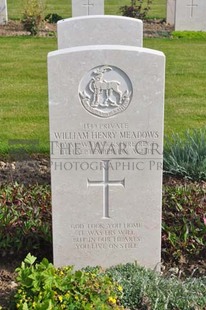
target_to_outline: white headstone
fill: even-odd
[[[58,41],[58,48],[61,49],[71,47],[89,45],[95,45],[97,44],[108,45],[112,44],[137,46],[141,47],[143,39],[143,25],[142,21],[137,19],[117,16],[107,16],[103,15],[101,16],[90,16],[71,18],[64,20],[59,21],[57,25]]]
[[[7,23],[8,21],[7,5],[7,0],[0,0],[0,25]]]
[[[175,23],[175,10],[176,0],[167,0],[167,23],[171,25],[174,25]]]
[[[104,15],[104,0],[72,0],[72,15],[73,17],[89,15]]]
[[[175,30],[179,30],[184,31],[182,30],[195,31],[206,31],[206,0],[176,0],[176,5],[175,26]]]
[[[105,267],[117,264],[137,261],[142,265],[153,268],[160,264],[161,240],[162,163],[163,117],[164,93],[164,56],[161,52],[137,47],[114,45],[87,46],[64,49],[49,53],[48,64],[50,127],[52,184],[53,231],[54,259],[55,266],[72,265],[79,268],[89,265],[93,266],[100,265]]]

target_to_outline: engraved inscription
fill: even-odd
[[[108,219],[109,217],[109,186],[121,186],[125,187],[125,179],[121,180],[116,180],[110,181],[109,178],[109,160],[105,160],[104,162],[103,160],[103,181],[90,181],[88,178],[87,182],[87,186],[102,186],[103,188],[103,219]]]
[[[157,144],[160,137],[158,130],[149,130],[141,131],[133,129],[126,123],[103,123],[91,123],[81,124],[81,127],[75,131],[70,131],[54,132],[50,144],[50,150],[53,157],[65,159],[70,159],[74,156],[84,159],[89,158],[90,156],[101,159],[111,159],[117,156],[121,157],[121,159],[131,158],[131,159],[147,157],[152,159],[161,159],[162,155],[162,145]],[[102,155],[107,155],[107,158],[103,158]]]
[[[116,67],[106,65],[102,65],[91,70],[85,75],[80,83],[79,88],[79,94],[80,100],[84,108],[90,113],[100,117],[106,118],[122,112],[128,107],[132,98],[132,86],[131,82],[129,78],[123,71]]]
[[[87,11],[87,15],[90,15],[90,8],[93,7],[94,7],[94,3],[90,3],[90,0],[87,0],[87,3],[82,4],[85,8],[86,6]]]
[[[138,248],[142,238],[141,235],[141,227],[140,223],[120,223],[106,224],[101,223],[97,224],[74,224],[70,226],[71,231],[72,241],[75,248],[79,250],[90,249],[90,250],[95,249],[131,249]]]
[[[95,159],[108,159],[110,160],[117,156],[123,159],[144,159],[159,160],[161,161],[163,151],[162,150],[162,145],[157,144],[160,137],[159,133],[156,129],[141,131],[130,128],[129,123],[97,123],[82,123],[80,128],[75,131],[70,131],[54,132],[50,144],[50,152],[54,159],[73,159],[73,155],[79,159],[89,159],[91,155]],[[75,164],[68,163],[66,170],[72,169],[72,166],[77,168]],[[103,158],[102,155],[107,155],[107,158]],[[142,167],[138,167],[138,169],[145,169]]]
[[[195,6],[196,7],[198,7],[198,4],[194,4],[194,0],[190,0],[192,1],[191,4],[189,4],[186,6],[190,8],[190,16],[192,19],[193,15]]]

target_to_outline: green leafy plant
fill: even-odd
[[[36,35],[38,32],[40,26],[44,18],[43,16],[44,14],[45,7],[44,0],[24,0],[24,9],[23,16],[22,20],[21,20],[25,30],[30,32],[32,36],[33,35]]]
[[[82,310],[99,309],[104,310],[115,309],[117,310],[124,309],[119,305],[118,296],[121,290],[119,285],[113,281],[111,276],[104,274],[100,268],[96,268],[91,273],[84,270],[73,271],[73,267],[56,268],[44,258],[39,264],[35,263],[36,258],[29,253],[23,262],[20,267],[15,270],[18,274],[17,278],[18,288],[14,298],[14,309],[26,310],[35,309],[55,309]]]
[[[72,266],[60,268],[55,268],[47,259],[43,259],[40,263],[36,263],[36,258],[29,253],[18,269],[16,269],[18,286],[13,301],[12,309],[30,310],[31,309],[54,309],[83,310],[98,309],[105,310],[114,309],[118,310],[122,309],[139,310],[153,309],[164,310],[190,310],[194,309],[201,310],[206,308],[206,277],[199,278],[189,278],[183,281],[176,277],[166,278],[155,272],[140,266],[135,263],[115,266],[104,271],[98,267],[89,267],[78,271],[74,271]]]
[[[187,261],[188,260],[199,260],[204,259],[206,252],[205,248],[206,242],[206,190],[204,184],[193,183],[179,184],[171,186],[164,186],[163,197],[163,222],[162,251],[162,256],[165,261],[169,261],[172,257],[174,261],[178,262],[181,260]]]
[[[47,21],[49,23],[57,23],[58,21],[63,19],[63,17],[55,13],[50,13],[45,16],[45,21]]]
[[[47,253],[49,248],[51,249],[52,240],[51,233],[51,195],[49,186],[34,186],[26,187],[22,185],[14,184],[14,185],[0,186],[0,251],[1,255],[15,254],[20,253],[25,255],[29,251],[34,251],[38,254],[42,250],[44,253],[44,248],[47,247]]]
[[[122,6],[120,7],[120,11],[123,16],[135,18],[140,19],[145,19],[150,9],[150,5],[152,4],[152,0],[146,0],[146,3],[144,3],[144,0],[131,0],[131,4],[128,6],[129,5]]]
[[[206,180],[206,129],[198,129],[200,130],[187,131],[182,138],[179,134],[173,134],[170,139],[165,138],[164,157],[164,173],[172,175],[179,177],[185,177],[192,180]]]

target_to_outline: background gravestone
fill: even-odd
[[[72,16],[74,17],[78,16],[91,15],[103,15],[104,13],[104,0],[72,0]]]
[[[117,16],[104,16],[88,16],[73,18],[68,19],[59,21],[57,25],[58,39],[58,48],[61,49],[71,47],[88,45],[105,44],[113,44],[137,46],[141,47],[143,39],[143,25],[142,21],[137,19]]]
[[[171,25],[174,25],[175,23],[175,13],[176,9],[175,11],[176,0],[167,0],[167,23]]]
[[[204,0],[176,0],[176,4],[175,23],[175,30],[179,30],[198,31],[206,31],[206,1]]]
[[[160,52],[137,47],[114,45],[100,45],[70,48],[49,53],[48,62],[51,156],[52,191],[54,262],[57,266],[72,264],[79,268],[89,265],[106,267],[120,263],[132,262],[136,261],[142,265],[153,268],[160,264],[161,240],[162,163],[164,83],[164,55]]]
[[[5,0],[0,0],[0,25],[7,23],[8,21],[7,5],[7,1]]]

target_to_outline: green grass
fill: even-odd
[[[165,133],[170,135],[173,131],[176,132],[182,133],[189,128],[196,128],[205,127],[206,101],[205,85],[206,75],[206,66],[205,57],[206,41],[203,39],[144,39],[144,47],[146,47],[159,50],[164,52],[166,56],[166,90],[165,113]]]
[[[64,18],[71,17],[71,0],[63,0],[59,1],[53,0],[45,0],[46,4],[46,10],[45,14],[50,13],[56,13],[63,17]],[[8,9],[9,19],[20,19],[22,15],[23,9],[23,1],[25,0],[7,0],[8,2]],[[166,14],[166,0],[153,0],[153,2],[151,6],[151,10],[149,13],[149,17],[154,18],[152,17],[161,18],[165,18]],[[119,9],[120,6],[122,6],[130,4],[130,0],[105,0],[105,14],[113,15],[120,14]]]
[[[48,121],[48,108],[47,85],[47,69],[46,58],[49,51],[56,49],[56,39],[52,38],[47,39],[26,37],[6,38],[0,37],[0,43],[1,47],[0,51],[1,65],[1,72],[2,76],[1,80],[0,105],[0,130],[1,134],[0,143],[0,147],[1,153],[8,152],[8,139],[39,139],[41,152],[48,152],[49,148]]]
[[[0,93],[0,130],[1,134],[0,143],[0,153],[8,152],[8,139],[38,139],[40,142],[39,152],[49,152],[48,106],[47,87],[47,68],[46,61],[48,52],[57,49],[56,38],[8,37],[0,37],[1,92]],[[188,129],[205,127],[206,101],[205,87],[206,73],[205,51],[206,47],[206,41],[203,39],[144,39],[144,46],[150,48],[162,51],[166,54],[166,90],[165,113],[165,132],[168,136],[173,132],[183,133]]]
[[[72,16],[71,15],[71,0],[63,0],[59,1],[51,0],[47,0],[45,1],[46,5],[46,10],[45,15],[48,13],[56,13],[60,15],[64,18]],[[17,0],[19,1],[13,0],[7,0],[8,8],[8,13],[9,19],[21,19],[22,15],[23,9],[24,0]]]

